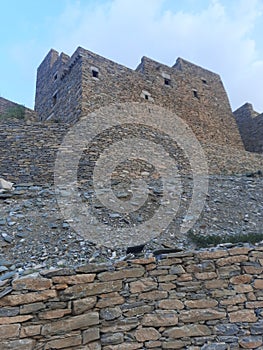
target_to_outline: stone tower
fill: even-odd
[[[108,104],[133,101],[139,102],[144,101],[162,106],[174,112],[188,123],[200,141],[222,145],[227,145],[243,149],[243,145],[234,116],[233,116],[227,95],[219,75],[186,61],[179,57],[174,66],[170,67],[146,57],[142,58],[138,67],[133,70],[79,47],[71,57],[63,53],[59,53],[52,49],[47,55],[39,67],[37,73],[35,108],[41,121],[56,119],[66,123],[74,123],[80,118],[97,109]]]

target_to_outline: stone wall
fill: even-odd
[[[235,117],[239,128],[240,134],[244,144],[246,150],[252,152],[263,153],[263,114],[259,114],[258,112],[254,111],[253,107],[250,103],[246,103],[234,112]]]
[[[0,121],[0,150],[0,176],[15,183],[28,182],[43,184],[48,183],[52,184],[54,175],[54,166],[57,152],[62,141],[70,126],[64,123],[40,122],[31,122],[8,120]],[[222,174],[243,173],[257,171],[263,168],[263,160],[262,155],[253,154],[241,150],[233,149],[230,153],[230,148],[226,146],[215,147],[215,145],[203,144],[203,148],[207,156],[210,174]],[[162,139],[157,136],[155,140],[161,144]]]
[[[81,114],[81,106],[80,102],[81,94],[81,81],[82,83],[81,73],[80,56],[77,51],[71,58],[62,52],[60,56],[55,50],[51,50],[48,54],[37,70],[37,77],[35,103],[35,109],[39,116],[39,120],[62,120],[65,122],[78,120]]]
[[[79,47],[71,57],[61,53],[51,50],[38,69],[37,77],[36,98],[35,108],[41,120],[56,119],[66,122],[73,122],[102,106],[106,106],[112,103],[146,101],[150,104],[154,103],[172,111],[185,120],[195,133],[199,140],[243,149],[243,144],[240,137],[237,126],[230,107],[227,95],[219,75],[197,66],[182,59],[178,59],[176,63],[172,68],[144,57],[137,69],[133,70]]]
[[[32,275],[25,275],[19,278],[1,275],[0,310],[0,350],[67,349],[92,350],[174,349],[208,350],[239,349],[263,349],[263,245],[257,246],[240,246],[202,251],[173,253],[146,258],[140,258],[112,263],[89,264],[73,268],[64,268],[36,272]]]
[[[16,183],[26,182],[45,183],[53,183],[54,164],[57,150],[67,129],[65,125],[54,123],[45,123],[36,122],[28,124],[28,123],[21,121],[6,120],[1,122],[0,143],[0,176]]]
[[[21,119],[27,119],[25,120],[31,119],[33,120],[37,118],[36,112],[22,105],[13,102],[9,100],[2,97],[0,97],[0,116],[8,117],[8,118],[12,117],[13,118],[17,116],[18,114]]]

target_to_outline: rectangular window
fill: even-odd
[[[167,78],[164,78],[164,83],[166,86],[170,86],[171,84],[171,80]]]
[[[196,90],[193,90],[193,94],[195,98],[199,98],[198,94]]]
[[[94,78],[98,78],[99,74],[99,72],[98,71],[92,70],[92,75]]]

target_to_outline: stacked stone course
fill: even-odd
[[[234,110],[234,115],[236,119],[239,128],[240,134],[244,144],[246,150],[252,152],[263,153],[263,114],[260,114],[254,110],[252,104],[246,103],[235,111]]]
[[[28,108],[24,106],[13,102],[2,97],[0,97],[0,115],[5,115],[9,113],[10,113],[10,111],[20,108],[23,110],[24,114],[24,118],[27,120],[35,120],[37,119],[37,115],[35,111]]]
[[[68,124],[60,123],[25,122],[21,121],[6,120],[1,122],[0,155],[0,173],[2,177],[16,183],[22,182],[44,184],[48,183],[53,185],[54,172],[54,168],[57,152],[63,139],[70,127]],[[261,154],[253,154],[240,150],[236,155],[236,149],[230,150],[228,146],[210,145],[204,142],[203,148],[206,153],[209,166],[209,174],[229,174],[236,173],[241,174],[253,172],[263,168],[263,160]]]
[[[263,349],[263,246],[259,245],[255,247],[242,246],[193,252],[189,251],[170,254],[156,257],[142,258],[112,263],[90,264],[77,267],[39,271],[34,274],[15,278],[2,288],[0,302],[0,350],[14,349],[18,350],[49,349],[108,350],[123,349],[180,349],[203,350],[226,349]]]
[[[1,122],[1,131],[0,146],[1,150],[0,157],[0,171],[1,177],[8,179],[10,181],[18,183],[25,182],[46,183],[53,183],[54,169],[54,165],[57,151],[67,130],[65,125],[55,123],[49,124],[44,124],[40,122],[32,122],[29,124],[23,121],[6,120]]]

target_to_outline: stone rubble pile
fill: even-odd
[[[89,262],[96,262],[111,261],[115,259],[124,259],[127,254],[125,247],[108,248],[90,241],[75,232],[68,222],[64,220],[57,204],[54,188],[49,185],[35,185],[31,183],[21,183],[15,185],[13,191],[0,194],[0,268],[9,273],[17,271],[22,274],[24,269],[34,269],[36,265],[48,268],[53,267],[74,266]],[[262,177],[235,176],[210,176],[209,183],[209,193],[202,214],[192,229],[193,235],[214,236],[223,235],[227,237],[244,233],[256,234],[261,233],[263,205],[262,201],[263,185]],[[95,194],[88,183],[83,183],[79,189],[84,203],[88,205],[93,202],[93,214],[107,226],[115,228],[136,224],[140,225],[141,221],[154,214],[162,189],[158,181],[152,184],[152,190],[149,194],[149,205],[141,213],[125,215],[107,210],[97,201]],[[196,248],[188,236],[179,234],[179,226],[184,216],[191,197],[191,180],[186,178],[181,203],[181,207],[174,220],[163,233],[154,239],[145,236],[145,246],[142,254],[147,255],[157,249],[169,248],[183,249]],[[129,185],[121,186],[117,181],[114,186],[116,195],[124,199],[129,195]],[[8,261],[7,265],[2,261]]]

